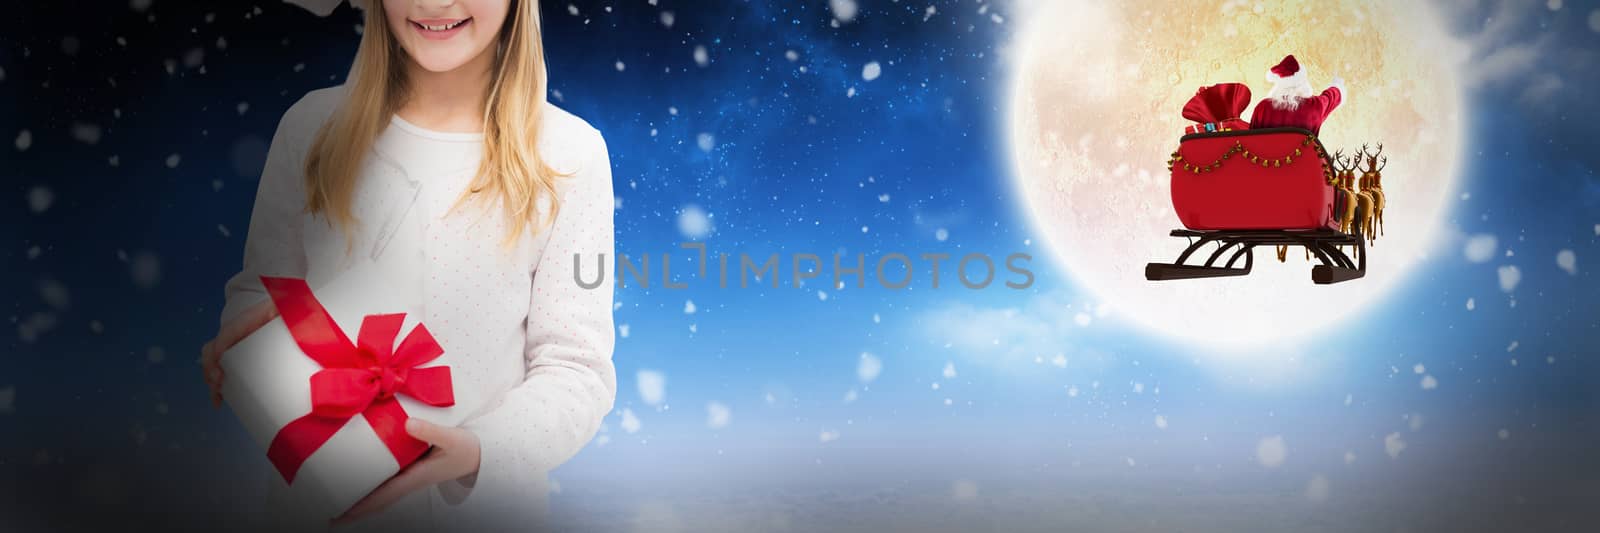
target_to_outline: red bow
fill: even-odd
[[[363,320],[356,343],[352,343],[315,297],[303,279],[262,277],[262,282],[301,351],[325,368],[310,377],[312,412],[287,424],[275,435],[267,450],[269,459],[289,484],[305,460],[357,414],[363,415],[381,441],[385,443],[402,468],[418,459],[430,445],[410,436],[404,428],[408,416],[395,395],[403,393],[427,405],[446,407],[454,405],[450,371],[446,366],[416,368],[439,357],[444,351],[423,325],[417,325],[396,348],[394,343],[403,325],[405,314],[367,315]]]

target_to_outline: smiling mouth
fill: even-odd
[[[470,17],[452,22],[446,22],[435,24],[427,24],[413,20],[410,20],[413,26],[422,31],[435,32],[445,32],[457,28],[470,22],[473,18]]]

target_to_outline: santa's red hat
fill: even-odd
[[[1291,54],[1286,56],[1281,62],[1270,69],[1271,73],[1276,75],[1281,78],[1284,78],[1292,76],[1300,71],[1299,65],[1295,57]]]
[[[1266,75],[1267,81],[1273,83],[1274,87],[1270,94],[1275,95],[1283,95],[1296,94],[1307,97],[1311,92],[1310,82],[1306,73],[1300,66],[1296,58],[1292,55],[1287,55],[1277,64],[1269,69]]]
[[[1306,75],[1295,58],[1292,54],[1286,56],[1276,65],[1270,68],[1266,76],[1267,80],[1274,83],[1301,83],[1306,81]]]

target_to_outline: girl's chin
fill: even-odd
[[[456,70],[469,63],[474,56],[471,54],[466,53],[436,54],[421,54],[413,55],[413,60],[416,65],[427,71],[438,73],[443,73]]]

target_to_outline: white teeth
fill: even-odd
[[[452,23],[441,25],[431,25],[418,23],[418,25],[423,27],[427,30],[432,31],[445,31],[460,25],[470,19],[463,19]]]

